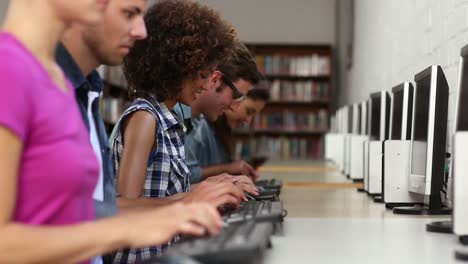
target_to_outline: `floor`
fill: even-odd
[[[425,224],[434,221],[449,220],[449,217],[434,217],[395,215],[381,204],[374,203],[368,196],[356,190],[359,185],[348,180],[335,169],[331,163],[321,162],[271,162],[260,169],[261,178],[275,178],[283,180],[284,186],[281,197],[288,214],[284,224],[284,234],[273,237],[273,249],[267,252],[264,263],[442,263],[457,263],[454,258],[454,250],[459,248],[455,235],[437,234],[425,232]]]

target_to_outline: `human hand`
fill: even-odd
[[[227,181],[203,181],[192,188],[190,192],[187,192],[182,201],[187,203],[196,202],[205,202],[217,207],[225,204],[229,204],[233,206],[238,207],[241,201],[246,199],[244,193],[238,189],[234,183]]]
[[[166,243],[178,234],[182,234],[198,236],[202,236],[206,234],[215,235],[219,233],[223,225],[221,218],[215,207],[207,203],[195,203],[185,204],[181,202],[155,209],[135,212],[118,217],[119,220],[126,222],[122,226],[126,226],[128,246],[132,248],[138,248],[159,245]]]
[[[259,177],[258,173],[256,171],[252,166],[245,161],[243,160],[236,160],[238,161],[231,162],[229,165],[229,170],[228,172],[232,174],[240,174],[248,176],[254,181],[256,181]]]

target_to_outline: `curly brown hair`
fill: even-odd
[[[153,94],[159,102],[168,99],[176,99],[182,90],[182,83],[187,80],[193,80],[198,79],[201,73],[213,70],[221,60],[232,52],[236,34],[234,28],[222,19],[216,11],[192,1],[182,0],[164,0],[158,2],[148,9],[144,19],[148,35],[146,39],[137,41],[134,46],[124,60],[124,70],[131,93]]]

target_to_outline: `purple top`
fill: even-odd
[[[89,136],[76,104],[74,90],[68,82],[68,92],[59,89],[39,62],[25,47],[10,34],[0,32],[0,125],[7,128],[17,135],[24,145],[19,166],[16,202],[13,218],[15,222],[36,225],[54,225],[71,224],[95,219],[94,206],[92,196],[99,174],[97,159],[90,144]]]

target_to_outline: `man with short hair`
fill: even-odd
[[[99,101],[103,88],[103,81],[95,69],[102,64],[111,65],[121,64],[124,57],[137,40],[146,38],[147,34],[143,16],[147,6],[147,0],[114,0],[109,3],[101,23],[93,27],[86,27],[79,25],[74,25],[65,32],[62,42],[58,47],[56,53],[56,59],[67,77],[75,88],[77,103],[85,123],[90,133],[90,142],[100,163],[100,176],[94,192],[94,196],[97,218],[112,216],[117,213],[117,199],[115,185],[115,174],[111,160],[106,131],[99,108]],[[151,207],[179,202],[207,202],[215,206],[223,203],[223,197],[232,195],[234,191],[239,192],[238,188],[230,183],[223,186],[227,193],[218,194],[218,196],[210,195],[215,190],[219,190],[220,183],[212,182],[206,184],[201,188],[195,188],[184,197],[179,199],[161,201],[157,199],[145,201],[137,200],[125,201],[123,206],[119,200],[119,209],[126,209],[125,214],[139,213],[135,208]],[[155,219],[155,230],[159,230],[157,222],[166,221],[171,221],[171,219]],[[138,230],[138,217],[133,217],[135,224],[135,229]],[[101,263],[102,258],[97,258],[93,263]],[[159,232],[168,232],[174,228],[168,228]],[[105,263],[110,263],[111,259],[103,258]],[[180,215],[187,214],[187,212],[180,212]]]
[[[240,174],[249,176],[253,179],[257,179],[258,175],[254,169],[246,162],[242,160],[224,164],[220,164],[206,167],[201,167],[198,163],[198,161],[192,150],[192,142],[199,140],[194,137],[194,132],[198,129],[200,122],[214,121],[228,109],[234,109],[238,107],[240,102],[251,88],[259,82],[259,74],[254,60],[250,52],[244,44],[237,42],[234,47],[233,54],[219,65],[214,73],[210,76],[208,88],[203,94],[194,101],[190,107],[182,105],[175,106],[176,113],[186,121],[186,125],[193,130],[188,132],[185,145],[187,156],[187,164],[191,173],[191,182],[196,183],[217,175],[224,173],[236,175]]]

